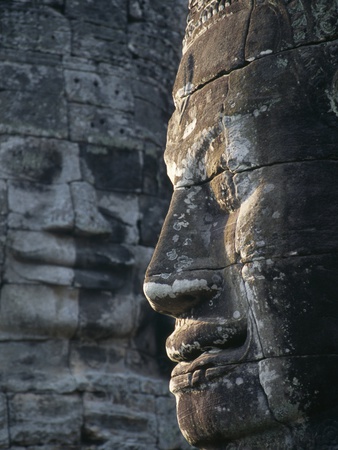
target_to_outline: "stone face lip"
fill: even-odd
[[[329,420],[337,424],[338,412],[337,365],[338,307],[337,299],[338,259],[338,164],[337,90],[338,68],[338,27],[337,4],[328,0],[279,2],[246,0],[191,0],[183,54],[173,91],[176,108],[169,123],[165,159],[174,190],[168,214],[146,276],[145,291],[154,310],[176,317],[175,331],[166,339],[167,354],[178,364],[173,371],[170,386],[176,397],[179,425],[190,444],[206,449],[247,448],[325,448],[319,436]],[[336,445],[336,425],[335,432],[327,441],[328,449]]]
[[[130,250],[125,246],[112,243],[102,240],[95,241],[84,238],[65,236],[60,237],[46,232],[14,231],[9,233],[8,244],[8,262],[5,273],[5,279],[12,283],[43,283],[67,286],[72,286],[103,289],[107,288],[115,290],[123,286],[134,263],[134,259]]]

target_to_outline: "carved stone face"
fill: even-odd
[[[337,61],[338,49],[336,43],[325,43],[333,29],[318,26],[324,22],[324,10],[313,11],[317,46],[306,46],[307,30],[299,37],[296,21],[291,29],[285,17],[294,20],[292,3],[287,9],[259,3],[252,9],[251,2],[238,0],[220,9],[224,2],[192,2],[184,53],[174,89],[176,110],[169,124],[166,158],[169,175],[175,188],[169,212],[145,280],[145,292],[152,306],[159,312],[177,317],[175,330],[167,340],[167,351],[170,358],[178,363],[172,374],[171,389],[176,396],[181,430],[190,443],[202,448],[223,449],[227,443],[243,441],[256,446],[274,442],[287,446],[297,442],[318,445],[317,431],[303,433],[307,422],[313,427],[338,405],[338,302],[337,291],[338,269],[338,192]],[[335,15],[327,3],[326,13]],[[206,13],[213,4],[216,12]]]
[[[134,259],[129,247],[138,240],[137,229],[138,211],[135,197],[124,192],[119,194],[116,187],[120,182],[117,166],[127,158],[131,167],[137,171],[138,152],[113,150],[87,145],[80,151],[78,145],[66,141],[50,139],[3,136],[1,140],[0,161],[0,182],[2,209],[2,225],[7,232],[1,295],[1,339],[9,338],[72,337],[76,332],[78,337],[105,338],[128,335],[135,330],[138,315],[131,283]],[[136,172],[126,189],[132,191],[138,180]]]

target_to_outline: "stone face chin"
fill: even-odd
[[[176,317],[176,328],[166,341],[169,358],[179,363],[172,373],[171,390],[176,396],[179,423],[184,436],[193,445],[206,450],[239,449],[313,449],[334,448],[337,440],[338,316],[337,286],[338,274],[338,146],[337,108],[338,50],[337,5],[331,1],[191,0],[182,58],[173,90],[176,109],[169,123],[165,159],[174,190],[170,207],[158,244],[147,272],[145,291],[154,310]]]
[[[185,437],[191,444],[204,449],[224,449],[228,443],[243,441],[255,448],[259,445],[279,445],[286,449],[293,448],[296,442],[306,443],[313,449],[314,442],[318,441],[317,430],[328,426],[328,418],[338,425],[338,413],[334,412],[338,397],[338,390],[335,386],[336,371],[338,364],[338,356],[305,357],[285,357],[265,359],[259,361],[198,370],[186,377],[190,381],[185,383],[178,376],[171,379],[171,390],[176,395],[179,426]],[[333,388],[328,391],[326,381]],[[215,376],[217,370],[219,375]]]

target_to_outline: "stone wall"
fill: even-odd
[[[0,3],[0,186],[1,268],[0,325],[0,448],[13,450],[102,449],[156,449],[167,450],[187,448],[177,428],[174,401],[168,392],[167,368],[163,363],[163,330],[171,326],[166,319],[154,318],[142,294],[143,274],[156,242],[171,192],[162,161],[167,122],[172,110],[171,88],[179,59],[187,5],[185,0],[32,0],[18,0]]]

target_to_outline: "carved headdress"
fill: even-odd
[[[190,12],[187,19],[187,24],[185,37],[183,45],[183,52],[190,45],[193,40],[225,15],[233,13],[243,7],[247,0],[189,0],[189,6]]]

